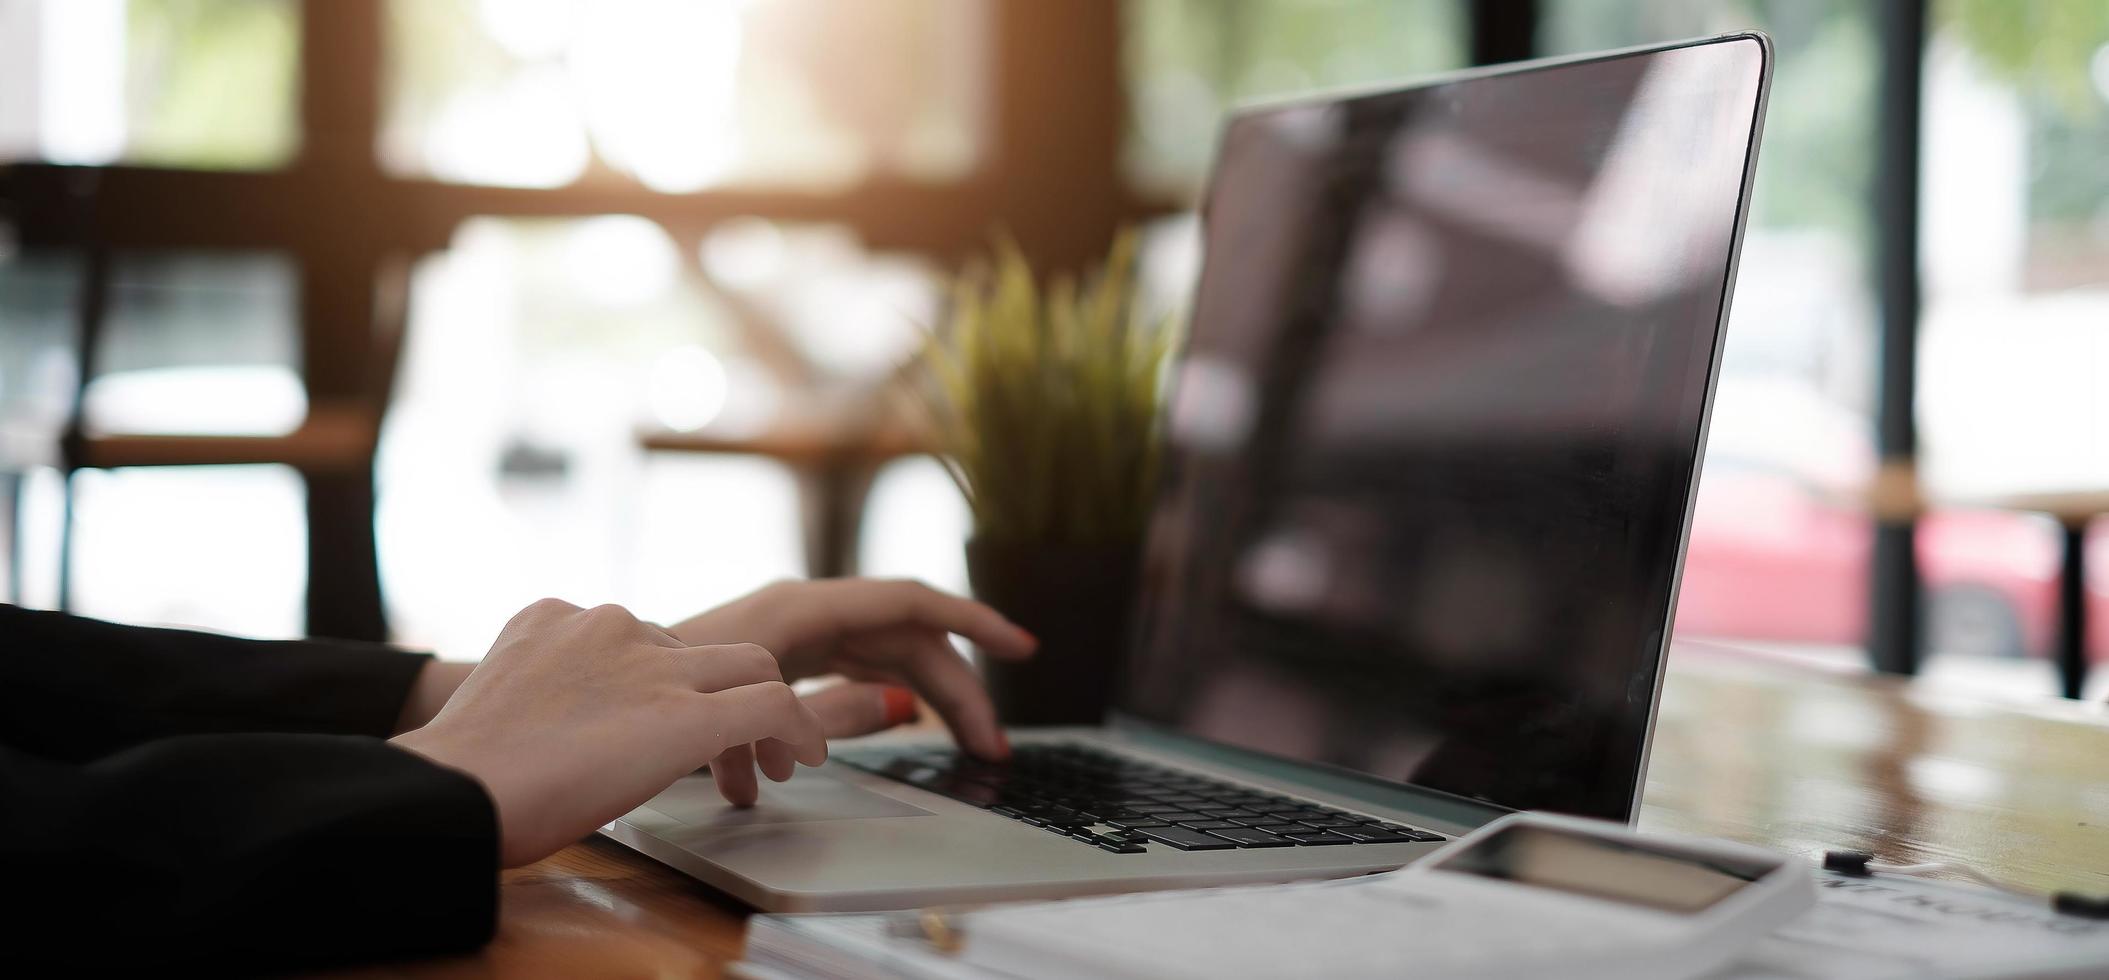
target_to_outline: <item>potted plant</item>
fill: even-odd
[[[1079,282],[1059,277],[1043,288],[1017,246],[1000,241],[991,264],[973,265],[957,282],[948,321],[923,348],[916,373],[942,461],[969,503],[975,528],[966,549],[969,577],[976,596],[1040,637],[1040,653],[1025,664],[981,660],[993,698],[1006,721],[1017,724],[1091,723],[1101,719],[1110,697],[1137,587],[1142,534],[1154,491],[1159,455],[1158,411],[1171,335],[1167,318],[1152,320],[1137,307],[1135,236],[1119,234],[1104,265]]]

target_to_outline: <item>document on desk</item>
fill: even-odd
[[[750,935],[746,976],[771,978],[993,978],[1356,975],[1385,976],[1460,975],[1401,954],[1415,921],[1375,876],[1334,882],[1190,891],[997,907],[950,917],[968,944],[964,955],[948,955],[903,926],[916,920],[896,914],[757,916]],[[1989,980],[2109,977],[2109,922],[2060,915],[2041,904],[1970,886],[1905,878],[1853,878],[1819,871],[1820,903],[1813,912],[1755,946],[1741,961],[1705,980],[1886,980],[1890,978]],[[999,956],[976,955],[976,934],[1005,936]],[[1063,942],[1036,949],[1032,935],[1059,935]],[[1298,923],[1325,922],[1323,944]],[[1351,948],[1341,948],[1342,935],[1354,936]]]
[[[2030,901],[1975,886],[1892,876],[1860,878],[1819,871],[1819,903],[1816,910],[1757,944],[1741,962],[1708,980],[1878,980],[1895,977],[1989,980],[1996,978],[2100,978],[2109,975],[2109,922],[2058,914],[2044,900]]]

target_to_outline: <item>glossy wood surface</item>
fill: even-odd
[[[2109,711],[2062,701],[1986,703],[1923,693],[1902,681],[1775,662],[1712,647],[1683,646],[1673,656],[1643,804],[1642,827],[1732,838],[1797,852],[1856,847],[1898,861],[1963,861],[2020,885],[2109,893]],[[611,843],[593,839],[504,877],[500,936],[478,956],[391,965],[338,974],[349,977],[715,977],[739,954],[746,910],[709,889]]]

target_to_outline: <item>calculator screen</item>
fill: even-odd
[[[1672,847],[1617,840],[1521,824],[1496,833],[1484,841],[1433,866],[1433,870],[1464,873],[1674,913],[1700,913],[1779,868],[1776,862],[1683,851]]]

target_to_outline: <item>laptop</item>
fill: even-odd
[[[614,839],[767,911],[851,911],[1352,875],[1401,867],[1504,813],[1536,809],[1630,822],[1638,805],[1767,93],[1771,56],[1765,36],[1742,34],[1464,73],[1406,87],[1297,100],[1239,111],[1225,125],[1202,216],[1203,265],[1164,423],[1167,464],[1147,536],[1136,627],[1106,725],[1013,731],[1014,761],[980,764],[928,734],[844,743],[825,767],[765,788],[755,808],[725,806],[705,773],[686,778],[602,831]]]

